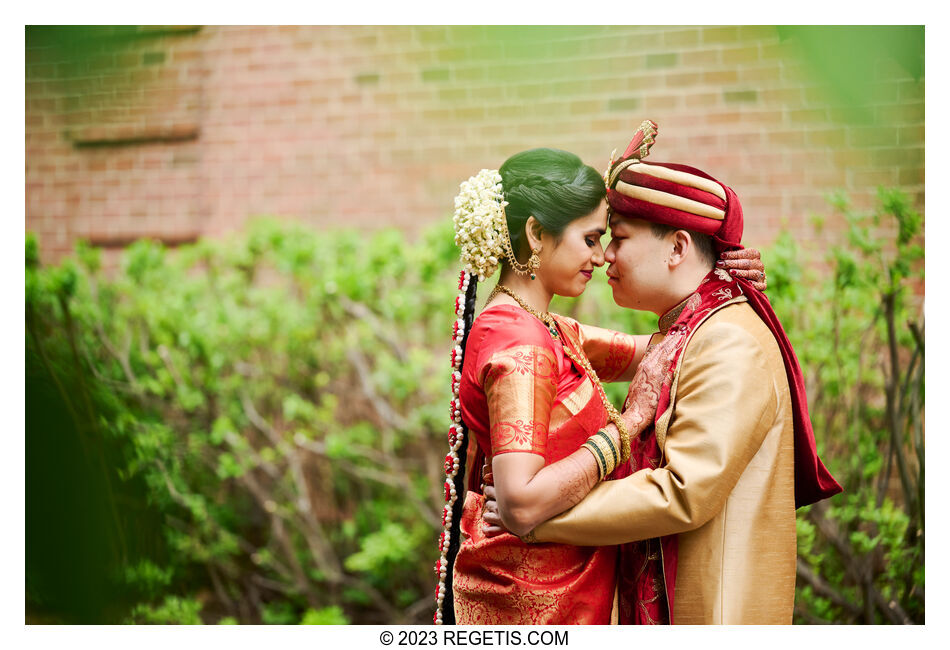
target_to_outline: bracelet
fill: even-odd
[[[605,460],[605,464],[602,479],[613,472],[617,464],[615,458],[616,458],[612,442],[605,442],[604,437],[595,434],[590,439],[599,449]],[[609,436],[605,437],[609,440]]]
[[[629,460],[631,453],[631,443],[630,434],[620,415],[615,418],[611,418],[613,422],[618,429],[620,442],[620,462],[624,463]]]
[[[618,452],[611,438],[605,431],[600,430],[585,441],[582,446],[588,449],[592,454],[597,462],[599,474],[599,480],[603,480],[608,475],[615,469],[618,463]]]
[[[606,464],[607,462],[603,452],[601,450],[590,438],[582,446],[582,448],[586,448],[593,456],[597,465],[598,471],[598,481],[603,480],[606,475]]]
[[[613,460],[613,469],[620,463],[620,455],[614,442],[607,432],[603,429],[599,429],[595,435],[599,437],[604,441],[610,452]]]

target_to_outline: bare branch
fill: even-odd
[[[820,576],[813,571],[810,566],[799,557],[796,565],[797,576],[809,584],[817,595],[828,599],[855,617],[860,616],[862,612],[861,608],[850,602],[847,598],[836,591]]]
[[[275,538],[287,561],[298,589],[307,596],[308,602],[315,607],[318,600],[297,557],[296,552],[285,528],[283,516],[278,512],[277,505],[270,499],[255,479],[252,472],[247,472],[241,476],[241,480],[258,502],[264,511],[268,513]],[[315,560],[322,570],[329,573],[330,567],[324,567],[324,558],[316,555]]]
[[[849,541],[840,531],[836,523],[826,516],[827,510],[827,505],[820,502],[812,507],[808,514],[809,518],[813,521],[826,539],[835,547],[846,569],[858,585],[865,587],[866,595],[871,601],[893,624],[907,624],[910,620],[897,603],[884,598],[868,578],[869,570],[860,559],[856,558]]]
[[[296,500],[297,510],[300,515],[302,532],[312,554],[331,583],[339,583],[342,576],[342,567],[330,541],[314,514],[314,509],[302,468],[294,448],[283,440],[281,435],[260,415],[247,395],[243,394],[241,399],[245,414],[256,427],[265,434],[275,447],[284,451],[290,467],[296,490]]]
[[[344,574],[343,579],[344,584],[361,590],[368,595],[377,607],[387,614],[391,623],[400,623],[404,622],[404,614],[396,608],[377,590],[371,585],[359,578]]]
[[[404,343],[398,340],[392,333],[392,329],[384,324],[378,316],[364,304],[353,300],[344,295],[340,295],[339,299],[346,313],[357,320],[369,321],[375,334],[387,344],[397,359],[405,363],[408,359],[404,349]]]
[[[351,346],[347,351],[347,357],[357,372],[363,392],[378,416],[381,426],[380,432],[382,440],[382,447],[385,453],[393,454],[392,428],[406,428],[405,419],[392,408],[389,403],[378,394],[372,380],[369,365],[361,351],[356,346]]]
[[[389,471],[360,466],[346,459],[340,458],[332,458],[335,465],[340,469],[355,477],[391,486],[403,490],[407,499],[413,503],[425,522],[435,529],[441,528],[441,520],[432,507],[419,499],[414,493],[414,488],[404,473],[392,470],[387,462],[385,466]],[[295,443],[300,447],[320,456],[331,458],[326,449],[326,445],[321,441],[313,441],[307,440],[300,436],[296,436]]]

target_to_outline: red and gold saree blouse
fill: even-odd
[[[547,466],[576,451],[587,438],[607,423],[607,414],[589,377],[565,354],[562,345],[569,345],[577,353],[585,353],[604,382],[624,377],[633,362],[635,347],[632,337],[596,328],[581,327],[572,319],[555,316],[562,340],[554,340],[543,323],[520,307],[504,304],[490,307],[477,317],[467,342],[460,392],[462,416],[471,433],[470,448],[477,444],[477,452],[470,454],[470,481],[460,525],[463,541],[455,562],[453,587],[456,619],[459,624],[609,624],[616,576],[616,547],[584,547],[556,544],[526,544],[510,533],[487,539],[482,532],[480,474],[483,460],[504,453],[531,453],[543,456]]]

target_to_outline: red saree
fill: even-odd
[[[591,382],[563,351],[562,344],[581,354],[590,347],[593,367],[615,377],[626,370],[633,358],[633,345],[625,336],[611,333],[601,341],[585,340],[575,320],[556,317],[562,341],[555,341],[541,322],[517,306],[497,305],[485,310],[475,321],[467,343],[460,390],[461,412],[478,448],[471,456],[469,487],[460,524],[463,540],[455,562],[453,586],[456,619],[459,624],[605,624],[610,622],[616,573],[616,547],[583,547],[555,544],[525,544],[517,537],[507,533],[488,539],[482,533],[480,474],[482,460],[503,453],[532,453],[544,456],[546,466],[567,456],[607,422],[607,414]]]

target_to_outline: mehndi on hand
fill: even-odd
[[[746,249],[721,252],[721,258],[716,265],[724,269],[735,277],[749,281],[756,290],[765,291],[767,287],[766,276],[760,253],[757,249]]]

